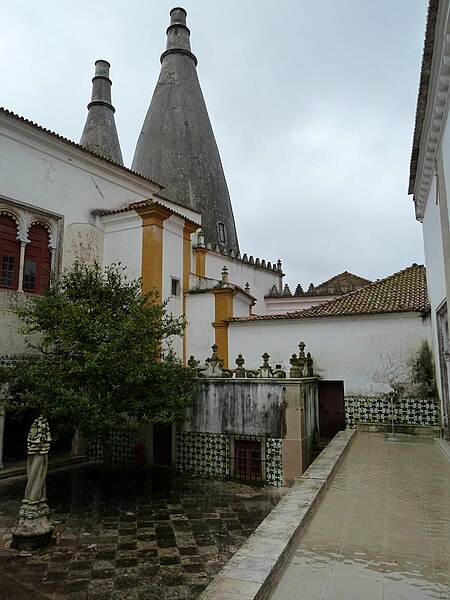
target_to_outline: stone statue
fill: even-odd
[[[19,524],[11,530],[13,535],[12,547],[19,549],[33,549],[42,547],[52,543],[53,526],[48,521],[49,508],[46,502],[46,487],[45,482],[48,465],[48,455],[51,439],[48,422],[42,415],[33,422],[27,440],[28,451],[27,470],[27,484],[19,512]]]

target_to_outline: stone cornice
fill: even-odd
[[[414,185],[414,198],[417,220],[422,221],[424,216],[425,206],[435,169],[435,159],[440,146],[447,118],[450,92],[450,35],[449,0],[444,0],[439,3],[436,25],[434,32],[434,45],[429,84],[427,92],[427,100],[418,150],[417,168]]]

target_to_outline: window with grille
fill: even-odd
[[[261,449],[261,441],[244,439],[235,440],[234,473],[236,478],[245,480],[260,481],[261,479],[262,464]]]
[[[25,260],[24,270],[23,285],[23,291],[36,291],[36,279],[37,263],[32,260]]]

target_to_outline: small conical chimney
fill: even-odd
[[[110,64],[104,60],[97,60],[95,64],[95,75],[92,81],[92,91],[91,102],[87,105],[88,113],[86,121],[80,141],[81,145],[90,150],[123,166],[123,160],[121,150],[114,118],[115,109],[111,102],[111,89],[112,83],[109,77]]]

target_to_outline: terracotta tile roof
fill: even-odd
[[[126,172],[146,181],[148,181],[155,185],[160,189],[164,189],[163,185],[124,166],[119,164],[112,160],[90,150],[81,145],[35,123],[3,107],[0,107],[0,115],[3,115],[7,118],[13,119],[29,126],[36,130],[40,131],[70,146],[102,160]]]
[[[234,322],[239,321],[290,319],[341,316],[355,316],[359,315],[414,312],[426,313],[430,311],[430,306],[428,298],[425,266],[414,264],[413,265],[390,276],[370,284],[365,287],[332,300],[305,310],[279,315],[256,316],[244,318],[235,318],[230,320]]]
[[[317,295],[340,293],[347,288],[347,291],[353,291],[358,288],[363,287],[372,283],[372,281],[347,271],[341,273],[314,287],[314,293]],[[307,291],[304,295],[308,295]]]
[[[95,209],[90,212],[96,216],[104,216],[117,214],[131,211],[141,207],[148,206],[154,204],[166,208],[175,215],[191,223],[200,227],[200,224],[179,212],[167,207],[166,205],[153,198],[149,198],[132,202],[115,209]],[[177,206],[181,206],[177,203],[172,203]],[[171,203],[173,201],[167,200]],[[193,210],[192,212],[198,212]]]

